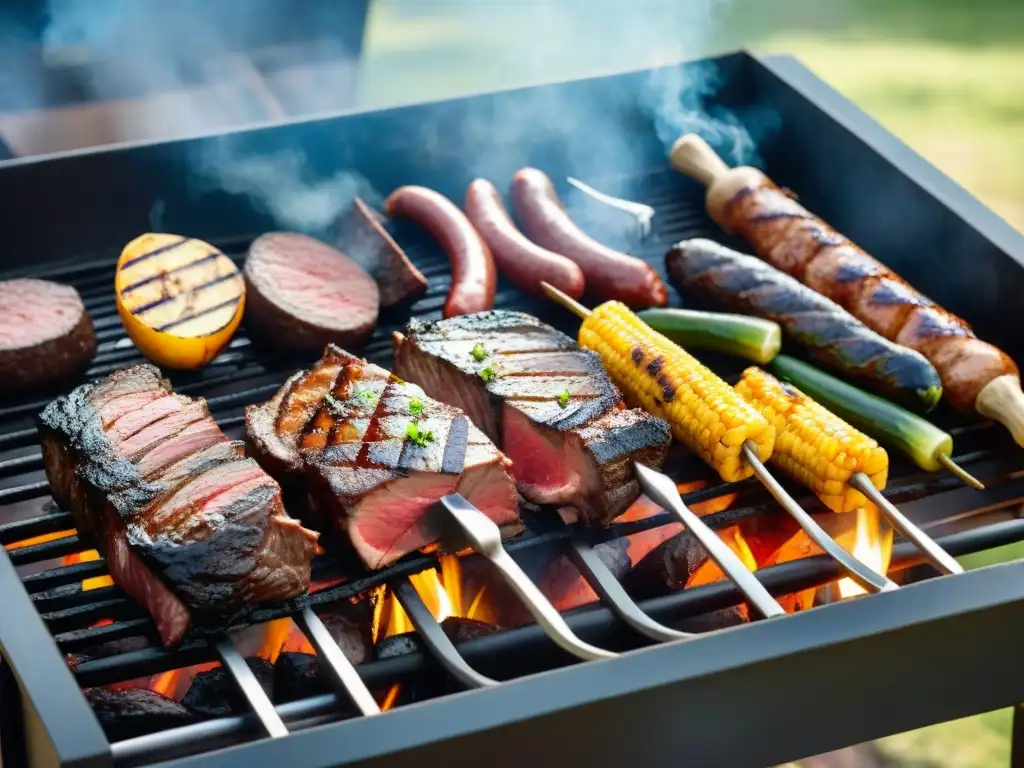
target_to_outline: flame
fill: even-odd
[[[380,706],[381,711],[386,711],[392,708],[395,704],[401,689],[401,683],[395,683],[390,688],[384,698]]]
[[[497,622],[491,603],[485,599],[486,586],[479,589],[470,601],[466,599],[461,564],[456,555],[443,555],[439,558],[440,568],[431,568],[409,577],[411,583],[433,617],[439,622],[450,617],[461,617],[493,624]],[[415,631],[413,624],[399,602],[386,586],[381,586],[377,590],[372,627],[374,641],[378,642],[384,638]]]
[[[183,671],[179,669],[167,671],[156,676],[151,684],[151,690],[168,698],[175,698],[176,691],[178,682]]]
[[[4,545],[4,550],[11,551],[31,546],[61,539],[73,535],[77,532],[72,529],[44,534],[23,540]]]
[[[308,639],[291,618],[282,618],[268,622],[263,625],[264,638],[255,654],[271,664],[275,664],[282,652],[316,655],[315,649]]]
[[[758,564],[749,545],[738,526],[731,526],[717,532],[719,537],[737,554],[743,563],[750,570],[755,572],[758,568]],[[724,574],[716,562],[709,557],[692,573],[686,583],[687,588],[711,583],[724,579]]]
[[[868,508],[863,507],[856,510],[856,520],[852,545],[845,547],[855,558],[878,573],[886,573],[891,559],[892,543],[892,527],[883,526],[881,516],[876,507],[872,506]],[[840,580],[836,585],[839,596],[844,599],[848,597],[865,594],[865,590],[849,577]],[[840,539],[840,544],[846,544]]]

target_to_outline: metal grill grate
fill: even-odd
[[[151,619],[115,585],[83,592],[81,580],[107,574],[103,560],[53,567],[52,560],[92,548],[74,533],[67,537],[14,549],[8,555],[61,652],[74,653],[102,642],[143,636],[146,647],[79,664],[73,673],[81,688],[103,685],[214,660],[222,660],[251,705],[253,714],[216,720],[118,743],[113,755],[126,763],[156,759],[176,752],[202,749],[263,733],[278,737],[300,722],[302,727],[344,716],[339,698],[333,694],[272,708],[236,651],[216,634],[194,633],[173,652],[158,644]],[[464,643],[457,650],[420,600],[407,577],[437,563],[433,555],[413,555],[382,571],[368,572],[328,554],[314,561],[313,582],[345,581],[280,606],[259,608],[237,618],[232,628],[296,615],[324,661],[317,617],[309,609],[360,594],[385,583],[392,587],[418,631],[426,650],[359,666],[358,675],[370,689],[437,673],[439,665],[464,687],[493,683],[478,670],[508,678],[568,663],[537,626],[522,627]],[[555,515],[524,511],[527,532],[505,546],[513,554],[546,547],[569,555],[605,605],[571,613],[569,627],[592,642],[618,648],[635,647],[658,637],[659,628],[644,633],[643,620],[674,621],[739,603],[741,596],[731,585],[720,583],[634,604],[593,550],[593,545],[675,521],[665,514],[586,533],[562,524]],[[1024,481],[1015,478],[1024,468],[1024,458],[993,427],[950,423],[959,453],[955,459],[991,486],[983,494],[962,488],[954,477],[922,473],[894,459],[887,495],[923,524],[936,524],[1024,500]],[[70,513],[52,507],[32,417],[48,403],[49,396],[0,404],[0,544],[6,545],[73,528]],[[289,374],[306,362],[266,355],[242,331],[213,363],[196,373],[169,372],[176,392],[205,397],[216,420],[231,438],[241,437],[244,406],[268,399]],[[684,237],[717,236],[692,189],[666,168],[638,178],[605,180],[603,188],[655,206],[654,234],[642,245],[642,254],[660,270],[667,245]],[[80,291],[96,327],[100,347],[87,376],[97,377],[143,360],[122,329],[112,297],[114,253],[106,258],[48,268],[35,273],[74,285]],[[417,233],[403,231],[399,241],[411,243],[410,255],[430,281],[430,292],[407,311],[385,313],[363,354],[371,361],[390,366],[390,334],[412,316],[439,317],[449,281],[446,259]],[[755,483],[715,483],[683,497],[688,504],[738,492],[737,505],[706,518],[712,526],[724,526],[753,515],[774,513],[775,505]],[[758,576],[776,595],[827,582],[838,575],[833,563],[821,557],[763,569]],[[947,535],[941,542],[955,555],[1023,538],[1024,524],[1016,521]],[[551,307],[502,288],[494,306],[527,310],[572,333],[572,320]],[[677,482],[709,478],[706,469],[692,458],[679,457],[670,469]],[[342,689],[358,699],[359,691],[335,653],[326,657]],[[894,551],[894,569],[904,569],[919,562],[911,547],[900,543]],[[249,237],[217,244],[238,263],[242,262]],[[709,360],[725,377],[737,373],[736,362]],[[793,493],[813,509],[815,501],[796,488]],[[623,619],[636,628],[641,632],[623,632]],[[94,627],[101,618],[113,622]]]

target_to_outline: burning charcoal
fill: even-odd
[[[421,650],[422,646],[418,638],[414,632],[410,632],[392,636],[385,638],[376,644],[376,657],[381,660],[409,654]]]
[[[86,696],[107,736],[110,740],[119,740],[189,724],[195,720],[194,714],[182,704],[153,691],[139,688],[114,692],[99,687],[86,692]]]
[[[684,531],[659,545],[636,564],[623,580],[623,584],[633,597],[638,599],[667,594],[682,588],[692,574],[707,558],[706,552],[690,532]]]
[[[342,601],[330,604],[316,611],[337,644],[351,663],[357,665],[371,660],[373,652],[373,644],[371,631],[372,611],[370,601],[364,599],[356,602]]]
[[[681,631],[692,633],[705,633],[749,622],[749,614],[745,604],[716,611],[710,613],[673,622],[669,622],[670,626]]]
[[[496,632],[499,628],[488,623],[466,618],[453,616],[442,620],[441,625],[446,634],[453,643],[458,644],[479,637],[485,636]]]
[[[248,708],[246,700],[235,684],[228,671],[221,667],[196,674],[182,702],[188,709],[199,715],[207,717],[221,717],[245,712]],[[247,663],[268,696],[273,697],[273,668],[268,662],[260,658],[247,658]]]
[[[320,663],[315,655],[300,653],[282,652],[275,663],[273,673],[273,687],[276,702],[281,703],[293,701],[329,692],[330,686],[326,676],[322,673]]]

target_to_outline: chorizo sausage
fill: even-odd
[[[549,177],[537,168],[523,168],[514,175],[511,190],[515,212],[527,236],[540,246],[570,259],[582,269],[589,290],[604,299],[615,299],[635,308],[667,305],[667,289],[655,270],[643,260],[614,250],[590,238],[570,219]]]
[[[452,282],[444,308],[445,318],[478,312],[492,308],[496,289],[496,268],[489,248],[463,212],[450,200],[436,191],[420,186],[403,186],[393,192],[385,201],[384,210],[389,217],[407,218],[424,227],[440,244],[448,256],[453,272]]]
[[[476,179],[468,186],[465,204],[466,214],[490,249],[499,272],[520,289],[543,297],[542,281],[547,282],[577,300],[583,295],[585,284],[584,274],[578,265],[567,258],[537,245],[528,239],[515,225],[494,185],[485,179]]]

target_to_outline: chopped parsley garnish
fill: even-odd
[[[406,431],[407,438],[414,444],[419,447],[426,447],[429,443],[433,442],[434,438],[432,431],[428,430],[422,429],[418,423],[414,422],[410,422],[407,426]]]
[[[424,407],[422,401],[416,395],[410,399],[409,406],[410,413],[414,416],[418,416],[422,414]]]
[[[566,389],[558,394],[557,399],[559,404],[561,408],[566,408],[571,396],[569,391]]]
[[[355,394],[358,398],[369,404],[375,404],[379,399],[378,395],[369,389],[357,388]]]
[[[490,382],[496,377],[496,373],[492,365],[488,365],[488,366],[479,371],[478,375],[486,382]]]
[[[489,356],[484,346],[480,343],[476,343],[471,351],[471,355],[476,362],[481,362]]]

